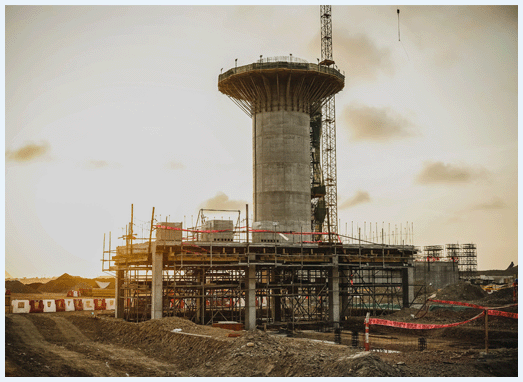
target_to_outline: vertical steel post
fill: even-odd
[[[370,316],[370,312],[367,312],[365,320],[365,340],[364,344],[365,348],[365,351],[369,351],[370,350],[369,335],[369,326]]]

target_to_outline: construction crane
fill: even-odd
[[[325,197],[324,197],[326,212],[325,219],[323,225],[329,233],[328,238],[329,243],[336,241],[338,230],[337,197],[337,176],[336,153],[336,135],[335,112],[335,98],[332,96],[326,100],[322,108],[322,147],[321,152],[323,180],[325,187]],[[332,44],[332,10],[330,5],[320,5],[321,32],[321,60],[319,64],[329,67],[334,67]]]

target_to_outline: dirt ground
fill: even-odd
[[[419,376],[436,377],[445,376],[460,377],[517,376],[517,323],[506,323],[499,331],[505,331],[508,338],[515,338],[515,342],[500,343],[487,353],[481,347],[482,325],[467,324],[463,327],[443,329],[428,339],[429,344],[437,340],[440,345],[421,351],[410,348],[391,353],[373,351],[365,353],[361,347],[351,347],[351,330],[342,331],[342,345],[333,344],[333,334],[308,331],[299,331],[293,339],[273,332],[237,332],[195,324],[182,318],[170,317],[133,324],[114,317],[114,312],[93,314],[93,312],[72,312],[5,315],[5,376],[50,376],[78,377],[82,376],[189,377],[371,377],[388,376],[392,377]],[[372,327],[371,339],[375,351],[380,340],[400,343],[411,334],[383,327]],[[474,313],[448,312],[444,315],[429,312],[424,320],[444,319],[450,322]],[[389,319],[399,320],[412,314],[407,310]],[[359,318],[354,318],[353,327],[363,329]],[[229,337],[229,333],[240,333],[241,337]],[[469,346],[470,338],[478,340]],[[465,342],[464,346],[451,346]]]

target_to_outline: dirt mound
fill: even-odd
[[[436,299],[448,300],[453,301],[475,301],[484,298],[488,294],[479,286],[470,284],[466,282],[461,281],[455,284],[450,285],[436,292]]]
[[[71,276],[65,272],[63,275],[42,285],[38,289],[38,291],[46,293],[66,293],[71,290],[77,290],[81,288],[89,289],[98,287],[95,281],[76,276]]]
[[[486,296],[480,300],[483,304],[487,306],[492,307],[499,305],[505,305],[513,303],[513,288],[505,288],[497,291],[494,291]]]
[[[6,280],[5,283],[5,288],[11,291],[11,293],[37,293],[32,287],[25,285],[19,281],[17,280]]]

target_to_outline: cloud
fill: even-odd
[[[503,209],[507,208],[507,204],[501,199],[499,198],[495,198],[489,202],[483,203],[478,204],[471,207],[471,210],[496,210]]]
[[[222,192],[218,192],[215,196],[207,200],[200,205],[199,208],[212,209],[235,210],[243,210],[248,202],[241,200],[230,200],[226,194]]]
[[[366,35],[361,34],[346,36],[346,30],[335,30],[333,33],[333,43],[335,47],[334,59],[337,66],[345,72],[346,81],[348,86],[354,80],[374,81],[380,74],[385,74],[391,77],[394,73],[394,68],[391,59],[391,52],[389,48],[378,48],[373,41],[369,39]]]
[[[457,166],[449,164],[445,164],[442,162],[425,162],[422,170],[418,175],[416,179],[417,183],[422,184],[461,184],[470,183],[486,176],[487,174],[486,170],[482,169],[479,170],[464,166]]]
[[[6,158],[8,161],[21,162],[29,162],[37,159],[43,156],[50,151],[49,144],[45,142],[40,144],[29,143],[15,151],[6,151]]]
[[[107,161],[101,160],[89,160],[86,165],[88,168],[97,169],[103,168],[109,166],[109,164]]]
[[[347,209],[359,204],[370,202],[371,200],[369,193],[365,191],[358,191],[355,196],[351,197],[353,198],[348,199],[339,206],[339,209]]]
[[[180,170],[185,169],[185,165],[183,163],[175,161],[171,161],[167,163],[166,167],[170,170]]]
[[[413,123],[401,116],[396,114],[388,108],[379,108],[364,106],[348,105],[342,115],[351,134],[352,139],[358,141],[385,141],[407,137],[414,135],[412,131]]]

